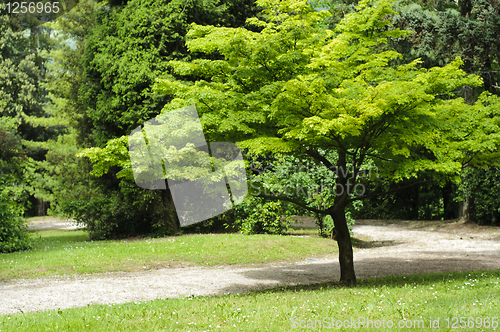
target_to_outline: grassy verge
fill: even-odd
[[[500,328],[493,328],[500,318],[500,270],[482,272],[454,273],[402,276],[372,279],[360,282],[359,286],[352,288],[338,288],[334,283],[303,287],[281,288],[269,291],[211,297],[194,297],[123,304],[103,305],[0,317],[0,331],[137,331],[256,331],[331,330],[332,324],[356,322],[352,330],[369,331],[401,330],[438,331],[466,330],[475,331],[494,331]],[[465,317],[468,327],[461,330],[459,318],[456,327],[453,317]],[[373,328],[368,326],[368,320],[372,320]],[[431,324],[440,328],[429,328]],[[388,328],[391,321],[394,328]],[[475,321],[469,321],[469,317],[473,317]]]
[[[97,273],[115,271],[134,271],[173,266],[181,266],[197,265],[210,266],[230,264],[243,264],[302,259],[330,255],[338,250],[334,241],[316,236],[295,236],[219,234],[188,235],[156,239],[147,239],[115,241],[86,241],[87,233],[83,231],[51,231],[37,232],[34,250],[0,255],[0,281],[12,278],[35,277],[69,274]]]

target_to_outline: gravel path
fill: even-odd
[[[78,227],[77,223],[72,220],[63,219],[56,217],[41,217],[38,219],[33,220],[28,224],[28,228],[32,230],[47,230],[51,229],[68,230],[77,229]]]
[[[42,310],[74,307],[92,304],[120,303],[194,295],[210,295],[241,292],[256,289],[270,288],[279,285],[290,285],[316,283],[326,281],[338,281],[340,273],[338,259],[311,259],[289,265],[269,264],[258,267],[235,268],[226,266],[222,267],[198,267],[163,269],[132,273],[112,273],[95,276],[77,276],[9,281],[0,283],[0,293],[2,297],[0,304],[0,315]],[[356,275],[359,279],[399,274],[498,269],[500,265],[500,230],[456,223],[435,223],[425,227],[418,223],[405,222],[394,224],[388,222],[360,221],[353,228],[354,236],[362,240],[354,254]]]

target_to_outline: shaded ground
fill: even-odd
[[[338,280],[340,273],[338,259],[333,257],[324,259],[310,259],[294,264],[267,264],[256,267],[198,267],[162,269],[133,273],[111,273],[98,276],[73,276],[0,282],[0,291],[3,301],[0,302],[0,314],[10,314],[22,312],[82,306],[89,304],[120,303],[192,295],[212,295],[233,292],[243,292],[253,289],[270,288],[279,285],[289,285],[306,284]],[[451,222],[365,221],[359,221],[353,228],[356,246],[354,256],[356,273],[359,279],[391,275],[403,274],[496,269],[500,268],[500,229],[491,227]]]

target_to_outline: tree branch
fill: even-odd
[[[312,150],[306,150],[306,152],[305,153],[311,157],[319,161],[325,166],[329,169],[331,170],[335,167],[327,158],[316,152]]]
[[[321,214],[327,214],[327,211],[308,206],[308,205],[297,201],[288,197],[279,196],[275,196],[259,194],[260,195],[252,195],[255,197],[259,197],[268,199],[272,200],[285,201],[290,202],[310,211]]]

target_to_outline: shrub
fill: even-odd
[[[285,233],[288,230],[289,226],[292,221],[290,211],[286,202],[276,201],[267,201],[261,198],[252,196],[248,196],[243,202],[235,207],[235,216],[234,227],[243,233],[248,234],[274,233],[281,234]]]
[[[93,240],[112,239],[141,235],[163,236],[172,234],[168,210],[161,198],[162,191],[148,190],[139,188],[133,183],[125,180],[120,183],[120,191],[111,191],[101,187],[93,188],[92,193],[86,197],[69,200],[63,203],[64,214],[75,219],[80,224],[84,225],[89,232],[89,238]]]
[[[28,235],[25,220],[21,217],[23,210],[21,206],[10,200],[2,194],[0,194],[0,253],[6,253],[23,250],[31,248],[32,243]]]

